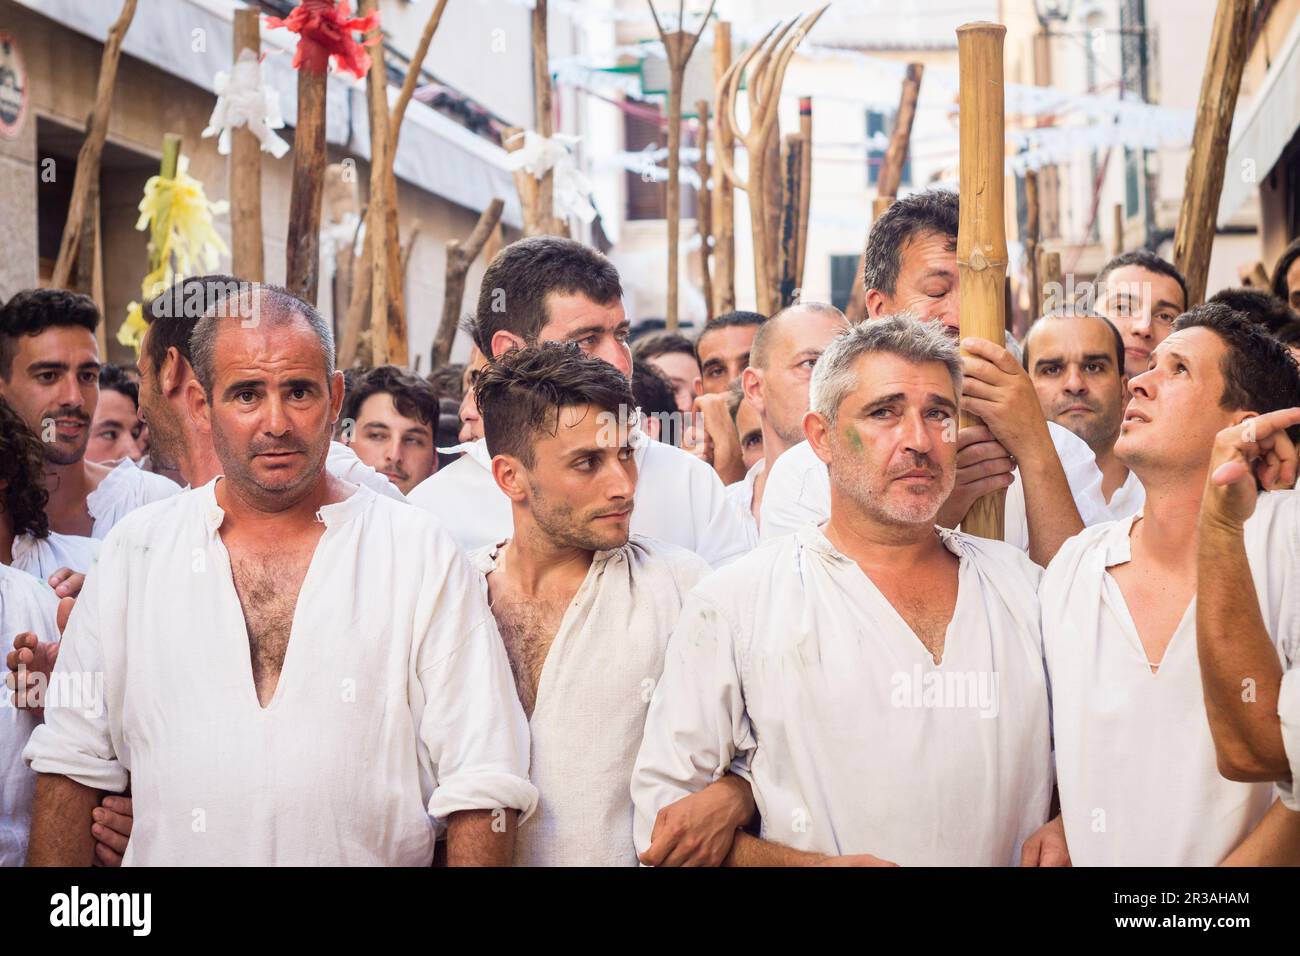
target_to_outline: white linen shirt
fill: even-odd
[[[1221,862],[1256,826],[1274,798],[1272,784],[1232,782],[1220,776],[1204,701],[1196,643],[1196,599],[1192,600],[1173,635],[1156,672],[1152,672],[1121,589],[1107,568],[1130,561],[1130,532],[1136,516],[1092,527],[1066,542],[1046,570],[1040,590],[1045,647],[1052,692],[1055,755],[1064,825],[1072,860],[1077,865],[1138,866],[1213,866]],[[1300,647],[1300,492],[1261,493],[1254,516],[1245,525],[1246,551],[1265,624],[1288,671],[1296,665]]]
[[[89,571],[98,553],[101,542],[95,538],[51,532],[46,538],[39,539],[29,535],[16,536],[12,546],[12,566],[39,578],[43,581],[60,569],[67,568],[83,574]]]
[[[518,831],[514,863],[523,866],[635,866],[638,862],[633,841],[633,808],[629,787],[651,694],[661,674],[666,644],[688,591],[712,570],[701,558],[687,550],[635,535],[624,547],[596,553],[586,576],[565,613],[544,662],[529,727],[531,743],[530,779],[540,793],[536,812]],[[487,595],[487,575],[496,568],[500,547],[488,547],[470,555]]]
[[[747,536],[734,509],[727,504],[724,487],[709,465],[676,447],[649,438],[637,430],[632,430],[631,438],[638,474],[630,531],[694,551],[716,568],[747,552]],[[466,454],[413,488],[407,500],[436,516],[460,546],[467,552],[500,542],[512,535],[513,523],[510,499],[500,490],[490,472],[491,458],[483,439],[463,446]]]
[[[455,811],[509,807],[531,813],[537,793],[527,781],[528,736],[504,649],[471,567],[435,522],[364,487],[317,512],[325,527],[301,587],[281,676],[268,707],[261,708],[254,687],[246,626],[220,529],[225,517],[215,498],[215,481],[130,516],[107,538],[69,622],[54,674],[102,674],[102,706],[96,710],[73,700],[46,709],[46,722],[33,733],[24,756],[34,771],[64,775],[87,786],[118,793],[131,783],[136,824],[123,863],[145,865],[428,865],[433,859],[435,828]]]
[[[145,471],[128,458],[123,458],[86,498],[86,507],[93,520],[91,537],[102,540],[119,521],[140,506],[179,494],[183,489],[178,484],[164,476]]]
[[[1041,570],[1011,546],[936,528],[941,540],[960,559],[958,596],[940,665],[859,566],[834,548],[819,528],[811,525],[769,543],[708,578],[693,591],[669,643],[663,675],[654,694],[632,783],[638,851],[646,849],[658,810],[703,788],[730,768],[750,779],[765,839],[806,851],[837,855],[869,853],[902,865],[1015,865],[1024,840],[1047,820],[1051,787],[1048,700],[1042,657],[1036,587]]]
[[[759,528],[752,509],[756,481],[765,469],[766,460],[760,459],[747,471],[745,476],[741,481],[725,486],[725,493],[729,504],[736,512],[744,528],[749,551],[758,546],[759,538]]]

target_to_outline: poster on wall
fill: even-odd
[[[12,139],[20,133],[26,116],[28,104],[28,78],[16,43],[10,35],[0,32],[0,137]]]

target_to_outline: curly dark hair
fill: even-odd
[[[554,434],[550,423],[558,417],[560,407],[589,405],[603,412],[632,414],[636,403],[629,380],[614,366],[600,359],[588,356],[574,343],[546,343],[541,346],[512,350],[492,361],[482,370],[475,385],[476,403],[483,422],[485,439],[490,453],[512,455],[530,469],[534,465],[533,446],[536,433],[544,428]]]
[[[385,365],[370,370],[349,383],[341,413],[340,420],[356,420],[362,407],[368,398],[379,393],[389,394],[399,414],[430,426],[431,431],[436,432],[440,416],[439,394],[427,380],[409,375],[393,365]]]
[[[1238,312],[1244,313],[1254,322],[1264,327],[1271,333],[1296,319],[1296,313],[1291,310],[1283,300],[1264,290],[1243,287],[1224,289],[1210,297],[1207,301],[1213,303],[1221,303]]]
[[[116,391],[130,399],[138,412],[139,404],[139,388],[137,383],[128,377],[126,372],[122,367],[109,363],[101,366],[99,374],[99,383],[101,391],[108,390]]]
[[[30,535],[36,538],[46,538],[50,532],[48,518],[45,511],[48,500],[48,494],[45,487],[45,459],[40,440],[28,428],[23,420],[4,400],[0,398],[0,480],[6,485],[0,493],[0,505],[10,521],[14,535]]]
[[[19,291],[0,308],[0,376],[7,380],[12,373],[12,364],[17,352],[17,339],[21,336],[35,336],[52,327],[67,326],[80,326],[94,333],[100,318],[98,308],[90,297],[64,290],[40,288]]]

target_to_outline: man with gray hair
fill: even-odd
[[[663,674],[652,699],[632,784],[638,850],[645,851],[660,815],[729,769],[749,780],[762,823],[760,838],[737,830],[727,860],[734,865],[807,864],[1000,865],[1065,861],[1059,830],[1044,829],[1051,793],[1049,718],[1036,587],[1041,573],[1017,548],[937,527],[933,520],[955,484],[957,446],[947,438],[958,413],[963,374],[956,347],[937,325],[900,315],[860,324],[830,344],[815,367],[804,430],[832,482],[829,520],[771,542],[695,587],[670,640]]]
[[[87,675],[102,675],[93,690],[51,700],[23,755],[38,777],[29,852],[32,865],[87,865],[91,860],[92,834],[86,825],[101,793],[133,789],[136,821],[123,862],[142,865],[430,865],[438,830],[446,826],[450,864],[505,864],[513,851],[515,811],[532,812],[537,792],[527,780],[528,732],[493,618],[466,560],[432,518],[327,472],[326,457],[343,396],[330,327],[311,306],[284,290],[252,285],[234,309],[210,310],[194,328],[191,353],[196,378],[187,385],[189,412],[216,452],[222,472],[208,483],[133,513],[110,532],[69,621],[51,681],[71,687]]]

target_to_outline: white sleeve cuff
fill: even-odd
[[[1300,669],[1292,669],[1283,674],[1280,687],[1278,707],[1284,749],[1290,766],[1291,779],[1289,783],[1278,782],[1278,795],[1289,809],[1300,812]]]

